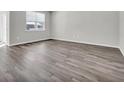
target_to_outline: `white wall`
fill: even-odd
[[[2,41],[2,33],[3,35],[2,30],[3,26],[2,21],[3,23],[2,19],[2,15],[0,13],[0,41]]]
[[[10,22],[9,20],[10,24],[9,22],[10,34],[9,32],[10,36],[10,40],[9,45],[14,45],[23,43],[37,41],[42,40],[49,39],[50,35],[50,30],[49,26],[50,28],[49,24],[50,26],[49,19],[50,21],[49,16],[49,12],[43,12],[46,13],[46,31],[38,32],[29,32],[25,31],[26,25],[26,12],[24,11],[11,11],[9,15],[11,16],[9,16]]]
[[[52,15],[52,38],[57,39],[69,41],[79,42],[93,44],[107,46],[118,47],[119,35],[119,28],[118,21],[119,17],[118,12],[108,12],[104,11],[100,12],[101,11],[93,12],[95,11],[89,12],[91,11],[73,12],[66,12],[62,11],[64,12],[53,12]]]
[[[124,56],[124,11],[122,12],[120,12],[120,49]]]

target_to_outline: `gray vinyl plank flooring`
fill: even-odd
[[[120,49],[115,48],[105,47],[93,45],[85,44],[55,40],[46,40],[48,41],[43,41],[39,42],[26,44],[10,47],[5,46],[1,47],[0,48],[0,81],[3,82],[123,82],[124,80],[124,58],[119,50]]]

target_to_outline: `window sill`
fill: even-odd
[[[24,30],[27,32],[43,32],[47,30],[41,30],[43,31],[39,30]]]

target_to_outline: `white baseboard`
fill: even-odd
[[[52,38],[52,39],[56,40],[67,41],[72,42],[81,43],[88,44],[101,46],[108,47],[116,48],[120,49],[121,52],[124,57],[124,52],[120,47],[116,46],[109,45],[105,44],[98,44],[86,42],[82,41],[68,40],[64,39]],[[35,40],[30,41],[22,42],[11,44],[7,45],[9,46],[13,46],[23,44],[35,42],[46,40],[47,40],[51,39],[49,38],[45,39]]]
[[[49,40],[49,38],[45,39],[42,39],[29,41],[16,43],[10,44],[7,46],[12,46],[19,45],[23,44],[36,42],[45,40]]]
[[[2,47],[6,45],[4,43],[0,43],[0,47]]]
[[[123,50],[120,48],[119,48],[123,56],[124,56],[124,50]]]
[[[87,42],[81,41],[72,40],[60,39],[56,38],[52,38],[52,39],[59,40],[72,42],[81,43],[94,45],[102,46],[106,47],[119,48],[118,46],[114,46],[105,44],[99,44]]]
[[[38,42],[39,41],[52,39],[59,40],[72,42],[81,43],[95,45],[108,47],[119,48],[118,46],[114,46],[105,44],[99,44],[86,42],[82,41],[68,40],[64,39],[52,38],[48,38],[46,39],[42,39],[29,41],[16,43],[10,44],[7,45],[9,46],[13,46],[23,44],[35,42]]]

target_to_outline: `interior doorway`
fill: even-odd
[[[0,12],[0,45],[6,45],[7,43],[7,12]]]

